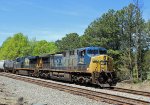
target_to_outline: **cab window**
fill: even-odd
[[[98,50],[91,50],[91,49],[87,51],[89,55],[90,54],[98,54]]]
[[[19,58],[17,58],[16,61],[19,62],[22,60]]]
[[[107,54],[107,51],[105,50],[99,50],[99,53],[102,54]]]
[[[82,50],[84,51],[80,51],[79,54],[82,58],[86,53],[86,50]]]

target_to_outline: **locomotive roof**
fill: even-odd
[[[52,54],[44,54],[42,55],[38,56],[41,58],[43,58],[48,57]]]
[[[86,47],[73,49],[63,51],[65,52],[67,51],[78,50],[91,49],[96,49],[107,50],[106,48],[102,47],[96,47],[92,46],[90,47]]]
[[[91,49],[96,49],[107,50],[103,47],[92,47],[94,46],[90,47],[78,48],[78,50]]]
[[[35,59],[39,57],[40,56],[29,56],[26,58],[31,59]]]
[[[55,52],[57,53],[49,54],[45,54],[38,56],[41,58],[43,58],[53,56],[56,54],[63,54],[63,52]]]
[[[15,59],[25,59],[26,58],[31,59],[35,59],[39,57],[40,56],[26,56],[24,57],[18,57]]]

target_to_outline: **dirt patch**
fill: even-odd
[[[122,82],[117,84],[117,87],[124,88],[137,90],[142,91],[150,92],[150,81],[143,81],[145,82],[138,83],[134,84],[136,83],[130,83]]]

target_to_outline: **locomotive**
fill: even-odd
[[[48,54],[37,56],[30,56],[17,58],[13,61],[4,61],[3,67],[4,71],[9,72],[7,71],[14,73],[22,75],[33,76],[43,78],[59,80],[85,84],[95,84],[101,87],[108,87],[115,86],[117,82],[117,78],[116,73],[113,69],[113,59],[109,56],[107,55],[107,51],[105,48],[101,47],[83,47],[85,48],[80,48],[72,50],[68,50],[63,52],[59,52],[54,54]]]

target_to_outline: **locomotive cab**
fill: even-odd
[[[105,48],[99,47],[84,47],[86,48],[82,48],[78,49],[78,69],[81,70],[86,70],[88,67],[90,63],[92,57],[99,56],[97,55],[107,54],[107,50]]]

